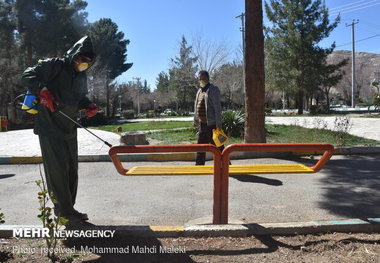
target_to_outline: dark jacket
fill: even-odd
[[[92,102],[85,96],[88,92],[87,87],[87,77],[85,72],[76,72],[73,67],[73,60],[77,55],[85,53],[90,53],[94,54],[92,43],[90,38],[85,36],[76,43],[67,52],[63,58],[52,58],[39,61],[34,67],[30,67],[25,70],[22,76],[22,84],[35,95],[38,96],[42,88],[46,87],[52,94],[59,105],[56,109],[63,112],[75,120],[77,118],[79,109],[84,109]],[[40,135],[57,137],[63,139],[69,139],[73,138],[77,135],[76,130],[76,125],[57,111],[52,112],[42,104],[38,104],[37,108],[38,112],[35,121],[34,133]]]

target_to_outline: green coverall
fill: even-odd
[[[55,214],[62,216],[69,216],[74,214],[74,206],[76,198],[78,183],[78,161],[77,128],[75,124],[58,112],[58,109],[74,119],[77,119],[79,110],[87,108],[92,102],[85,96],[88,92],[87,87],[87,77],[85,72],[78,72],[73,69],[73,59],[78,55],[89,54],[94,56],[93,46],[90,38],[86,36],[73,45],[62,58],[52,58],[40,61],[33,67],[27,68],[22,76],[22,82],[32,94],[38,96],[42,88],[46,87],[51,92],[55,99],[59,104],[56,108],[56,112],[51,112],[48,108],[41,104],[37,105],[38,113],[35,118],[34,133],[38,135],[40,143],[47,186],[49,191],[57,202],[55,205]]]

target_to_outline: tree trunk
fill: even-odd
[[[33,52],[31,38],[31,34],[29,29],[28,31],[27,29],[25,38],[26,52],[27,52],[26,56],[26,65],[27,67],[31,67],[33,64]]]
[[[108,78],[106,80],[106,88],[105,86],[106,90],[106,117],[108,118],[110,115],[110,90]]]
[[[298,114],[301,115],[303,114],[303,106],[304,106],[303,104],[304,92],[303,90],[299,90],[297,96],[297,102]]]
[[[114,118],[116,114],[118,106],[118,96],[116,95],[111,99],[112,101],[112,105],[111,118]]]
[[[245,128],[245,143],[262,143],[266,142],[265,131],[265,113],[264,109],[265,97],[265,85],[264,62],[264,47],[263,24],[262,0],[245,0],[245,13],[246,17],[245,32],[245,88],[246,94],[245,113],[246,117]]]
[[[326,104],[326,109],[329,114],[330,112],[330,101],[329,92],[328,90],[325,94],[326,98],[327,106]]]

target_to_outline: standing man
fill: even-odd
[[[59,110],[75,120],[78,116],[78,110],[85,110],[87,117],[95,116],[98,108],[85,96],[88,92],[86,71],[94,61],[95,57],[91,40],[87,35],[73,45],[62,58],[52,58],[40,61],[33,67],[27,68],[22,76],[22,82],[32,94],[40,98],[40,102],[37,106],[38,113],[35,120],[34,133],[38,135],[40,143],[47,186],[49,193],[53,193],[53,197],[56,201],[54,210],[55,214],[68,219],[70,225],[80,225],[84,220],[88,220],[87,214],[81,213],[74,209],[78,183],[78,159],[77,128],[75,124],[60,113]]]
[[[218,87],[213,85],[209,81],[209,73],[203,70],[198,73],[199,83],[199,89],[196,95],[194,110],[195,108],[194,122],[194,126],[198,125],[198,144],[204,144],[211,143],[215,145],[212,134],[213,136],[212,130],[218,128],[222,128],[221,106],[220,91]],[[198,152],[196,156],[196,165],[205,165],[205,152]],[[224,145],[218,148],[221,152],[224,148]]]

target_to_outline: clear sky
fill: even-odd
[[[203,39],[215,42],[225,42],[234,51],[239,49],[242,39],[240,30],[241,20],[235,17],[244,12],[244,0],[87,0],[88,4],[87,9],[89,22],[94,22],[102,18],[110,18],[119,26],[119,30],[125,34],[125,38],[130,40],[127,53],[127,62],[133,62],[133,67],[118,78],[118,82],[125,82],[137,77],[147,80],[150,87],[154,90],[157,74],[162,71],[167,72],[170,65],[170,58],[174,58],[178,53],[179,43],[183,34],[190,44],[194,35],[201,34]],[[380,0],[326,0],[325,2],[330,11],[330,19],[333,20],[340,11],[341,22],[328,39],[323,40],[320,45],[324,47],[328,46],[335,42],[337,46],[336,50],[351,50],[352,46],[351,41],[352,37],[350,24],[355,20],[360,20],[355,26],[355,37],[356,43],[355,48],[357,52],[370,52],[380,54]],[[264,24],[268,20],[264,19]]]

